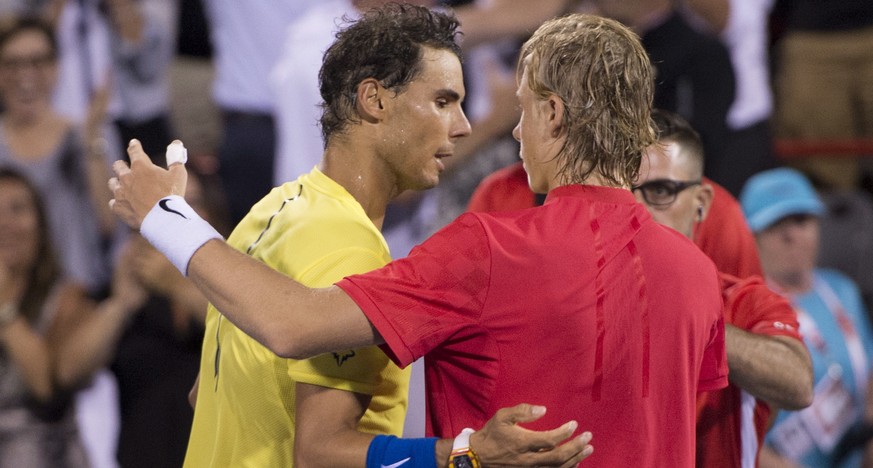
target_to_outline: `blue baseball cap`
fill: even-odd
[[[787,216],[802,214],[821,216],[825,211],[825,207],[810,182],[803,174],[796,170],[788,168],[779,168],[761,172],[749,178],[744,186],[740,195],[740,202],[750,228],[755,233],[762,231]]]

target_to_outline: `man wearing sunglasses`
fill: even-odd
[[[799,336],[796,315],[787,301],[769,290],[759,276],[741,279],[720,272],[723,299],[730,386],[724,389],[700,394],[698,398],[697,442],[697,466],[754,467],[766,431],[770,413],[777,408],[795,410],[808,406],[812,400],[812,371],[808,353]],[[714,197],[713,187],[703,180],[703,151],[698,135],[680,116],[657,110],[653,115],[659,142],[649,147],[642,161],[639,179],[633,190],[638,200],[646,206],[656,221],[674,229],[691,239],[709,213]]]

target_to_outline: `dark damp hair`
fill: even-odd
[[[347,16],[342,19],[348,24],[336,34],[336,40],[325,53],[319,75],[320,93],[323,100],[320,124],[325,146],[333,135],[343,132],[349,124],[360,122],[355,108],[358,84],[366,78],[375,78],[383,87],[399,93],[422,72],[421,60],[424,47],[450,51],[460,58],[460,48],[456,41],[459,23],[454,16],[407,4],[389,3],[367,11],[358,21],[351,21]]]
[[[0,167],[0,182],[11,182],[19,184],[25,187],[29,193],[37,213],[39,236],[35,261],[28,274],[28,281],[22,301],[19,305],[22,314],[30,324],[35,324],[39,317],[40,312],[52,289],[61,276],[61,267],[51,244],[47,216],[44,203],[37,189],[27,177],[18,171],[4,167]]]
[[[661,143],[673,142],[679,145],[692,163],[696,165],[695,171],[702,175],[704,166],[705,157],[704,150],[701,138],[688,121],[676,113],[660,109],[655,109],[652,114],[652,118],[654,122],[658,142]]]

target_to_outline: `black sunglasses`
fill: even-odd
[[[639,185],[632,186],[632,191],[641,191],[643,198],[648,205],[662,208],[668,206],[674,202],[680,192],[690,187],[701,184],[702,180],[690,181],[678,181],[667,179],[658,179],[649,181]]]

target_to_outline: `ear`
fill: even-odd
[[[563,131],[563,120],[565,108],[563,101],[557,96],[552,93],[544,103],[549,132],[549,133],[552,138],[556,138],[560,137]]]
[[[696,217],[697,222],[701,222],[706,219],[711,208],[714,197],[714,189],[709,183],[703,182],[696,192],[695,197],[695,205],[699,211],[696,213],[697,219]]]
[[[385,90],[375,78],[367,78],[358,84],[356,96],[356,110],[361,119],[366,122],[375,123],[382,119],[384,111],[383,100],[385,96]]]

